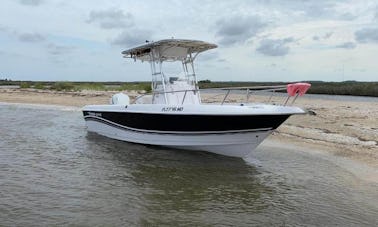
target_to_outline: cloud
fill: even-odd
[[[220,38],[219,42],[220,44],[228,46],[239,43],[244,43],[248,39],[254,36],[265,28],[268,24],[262,21],[260,17],[256,16],[250,16],[246,17],[234,17],[226,19],[226,18],[221,19],[216,22],[217,31],[216,32],[216,36]]]
[[[64,55],[70,53],[75,49],[77,49],[74,46],[58,45],[51,43],[47,46],[48,52],[48,53],[55,56]]]
[[[346,20],[350,20],[350,21],[355,19],[359,16],[353,14],[349,12],[347,13],[345,13],[340,15],[340,19]]]
[[[295,41],[292,37],[288,37],[290,38],[280,39],[265,39],[261,41],[260,42],[260,46],[255,50],[265,55],[270,56],[283,56],[288,54],[290,49],[289,46],[286,45]]]
[[[0,25],[0,32],[7,32],[8,30],[8,28],[4,26]]]
[[[354,49],[356,46],[357,45],[353,42],[345,42],[345,43],[338,45],[334,46],[337,48],[352,49]]]
[[[370,6],[368,5],[370,4],[357,1],[330,0],[312,1],[306,0],[271,0],[265,1],[270,7],[275,8],[271,11],[274,12],[274,9],[279,12],[283,12],[285,13],[284,17],[289,16],[295,18],[298,16],[302,16],[303,19],[308,20],[329,20],[327,19],[336,20],[351,21],[361,16],[364,13],[361,11]]]
[[[328,1],[327,0],[317,1],[292,0],[271,0],[265,2],[270,2],[272,6],[276,6],[278,10],[297,14],[299,13],[307,17],[315,18],[319,18],[321,17],[323,18],[336,15],[335,14],[335,10],[336,2],[332,0]]]
[[[323,39],[327,39],[331,37],[333,34],[333,32],[330,32],[326,33],[323,37]]]
[[[125,14],[122,10],[112,9],[106,9],[108,10],[96,11],[91,11],[89,15],[89,20],[88,18],[87,23],[94,23],[99,24],[100,27],[104,29],[125,28],[130,27],[134,25],[134,19],[132,15],[133,14],[127,13]]]
[[[43,0],[19,0],[19,3],[24,5],[35,6],[41,5],[43,2]]]
[[[136,29],[129,29],[125,31],[124,31],[117,36],[116,38],[111,41],[111,44],[126,47],[131,47],[139,44],[143,44],[146,40],[151,40],[152,34],[152,32],[148,30]]]
[[[319,5],[318,2],[314,1],[315,2],[308,2],[304,4],[303,3],[304,7],[303,9],[306,14],[310,17],[327,17],[332,14],[334,13],[333,6],[333,5],[329,3],[321,2]]]
[[[210,52],[205,52],[199,55],[198,57],[200,61],[211,61],[219,58],[219,56],[220,56],[218,52],[214,51],[208,51]]]
[[[42,35],[35,33],[23,33],[18,36],[18,39],[23,42],[40,42],[45,40],[45,39]]]
[[[378,43],[378,28],[363,28],[365,29],[361,29],[355,32],[355,38],[358,42],[363,43]]]
[[[318,41],[322,39],[325,40],[330,38],[333,34],[333,32],[328,32],[326,33],[322,36],[316,35],[312,37],[313,40]]]

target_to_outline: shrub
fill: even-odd
[[[21,88],[30,88],[31,87],[30,83],[26,82],[21,82],[20,87]]]
[[[130,82],[128,83],[124,83],[117,89],[122,90],[145,90],[147,92],[151,92],[151,83],[149,82]]]
[[[34,86],[35,89],[45,89],[45,86],[41,83],[36,83]]]
[[[79,90],[93,90],[104,91],[108,89],[101,83],[83,83],[85,84],[80,84],[76,86],[76,89]]]
[[[150,93],[152,91],[151,84],[146,84],[143,86],[143,90],[144,90],[148,93]]]
[[[205,80],[201,80],[197,83],[211,83],[211,81],[207,79]]]
[[[71,91],[75,90],[75,86],[71,83],[69,82],[55,82],[51,87],[50,89],[60,91]]]

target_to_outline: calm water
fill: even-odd
[[[376,184],[363,181],[321,155],[290,148],[279,148],[266,145],[260,146],[253,156],[245,160],[224,157],[201,152],[192,152],[126,143],[87,133],[80,110],[60,107],[23,106],[0,104],[0,226],[67,225],[93,226],[136,225],[188,225],[192,226],[225,225],[247,226],[262,225],[378,226],[378,188]]]

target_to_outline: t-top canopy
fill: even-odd
[[[125,58],[131,58],[138,59],[144,61],[152,61],[151,56],[153,56],[153,60],[170,61],[183,60],[187,58],[191,54],[197,54],[204,51],[218,47],[217,45],[197,40],[173,39],[165,39],[159,41],[148,43],[122,52]]]

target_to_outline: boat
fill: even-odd
[[[303,95],[311,85],[304,83],[299,83],[286,85],[228,88],[217,89],[225,93],[223,98],[217,103],[204,103],[200,96],[207,90],[200,90],[195,71],[194,62],[197,56],[202,52],[216,48],[215,44],[197,40],[177,39],[172,38],[153,42],[149,42],[122,52],[123,57],[150,63],[152,77],[151,88],[151,93],[138,96],[132,101],[127,94],[119,93],[112,96],[108,105],[86,105],[82,110],[88,131],[118,140],[142,144],[163,146],[186,150],[188,153],[192,150],[205,151],[222,155],[242,158],[247,156],[265,139],[287,119],[292,115],[306,113],[303,109],[291,105],[299,95]],[[279,91],[287,90],[289,93],[282,104],[248,102],[248,98],[255,91],[262,91],[283,95]],[[231,91],[246,92],[247,99],[243,102],[235,103],[228,101]],[[181,72],[171,75],[165,71],[174,64],[180,66]],[[209,93],[215,92],[210,89]]]

